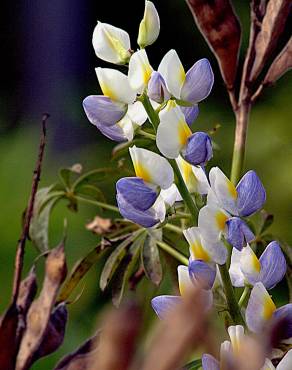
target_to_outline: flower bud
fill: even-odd
[[[213,155],[211,139],[206,133],[202,132],[196,132],[189,137],[186,145],[182,152],[182,155],[186,161],[193,165],[203,165],[207,163],[211,159]]]
[[[105,23],[98,22],[98,23],[94,30],[92,40],[94,49],[97,56],[101,59],[111,63],[118,64],[124,64],[128,62],[130,58],[131,54],[130,49],[130,40],[129,36],[127,32],[121,29]]]
[[[146,46],[150,45],[155,42],[158,37],[160,30],[160,21],[158,13],[153,3],[149,1],[145,1],[145,7],[144,16],[140,24],[139,28],[138,41],[137,39],[138,44],[141,48],[145,48]]]
[[[159,72],[154,71],[153,73],[152,71],[151,77],[148,83],[148,90],[147,95],[148,93],[149,98],[158,103],[161,104],[166,101],[170,99],[171,96],[166,87],[165,82],[163,78]]]
[[[254,235],[245,222],[238,217],[230,217],[226,222],[227,227],[227,231],[226,240],[234,247],[239,250],[240,250],[247,245],[247,243],[251,242],[255,237]]]

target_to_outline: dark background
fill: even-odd
[[[58,168],[81,162],[87,170],[109,164],[113,143],[107,140],[88,122],[82,109],[82,99],[88,95],[98,93],[99,89],[94,67],[107,65],[95,57],[91,42],[92,32],[98,20],[109,23],[127,30],[131,36],[132,48],[135,49],[139,23],[143,15],[144,0],[119,2],[79,0],[21,1],[2,1],[0,7],[1,76],[0,93],[0,242],[0,272],[1,290],[0,305],[2,310],[8,302],[16,243],[20,230],[20,220],[29,192],[33,167],[36,155],[41,115],[44,111],[51,114],[48,130],[48,143],[41,186],[47,186],[56,180]],[[291,75],[287,74],[275,86],[268,89],[252,111],[247,150],[246,169],[255,168],[266,188],[268,200],[265,208],[276,216],[271,231],[288,242],[292,243],[292,209],[291,204],[292,186],[292,138]],[[195,127],[207,130],[220,123],[221,127],[214,139],[221,149],[215,153],[212,165],[218,165],[228,173],[230,169],[234,126],[234,119],[216,61],[196,27],[184,0],[156,0],[155,4],[161,18],[161,34],[155,44],[146,50],[152,65],[156,69],[163,55],[171,48],[176,49],[186,70],[199,58],[206,57],[210,60],[215,74],[215,84],[211,96],[199,106],[201,113]],[[74,347],[93,332],[96,312],[107,300],[107,295],[101,295],[98,286],[98,270],[94,269],[85,281],[84,293],[78,302],[70,307],[71,318],[65,342],[57,354],[35,365],[33,369],[51,369],[56,359]],[[68,218],[69,230],[67,249],[69,268],[96,243],[96,238],[87,231],[83,225],[98,212],[94,207],[82,206],[78,214],[72,214],[61,204],[53,213],[51,228],[51,240],[52,246],[60,239],[64,217]],[[233,1],[243,27],[242,51],[246,49],[249,27],[249,10],[248,1]],[[148,284],[143,283],[139,294],[151,297],[158,292]],[[34,249],[28,244],[26,257],[27,269],[37,255]],[[107,187],[107,198],[114,203],[114,183]],[[160,290],[166,293],[164,285]]]

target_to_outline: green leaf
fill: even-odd
[[[106,199],[102,191],[97,187],[93,185],[89,185],[85,184],[85,185],[78,187],[78,188],[75,192],[76,195],[86,196],[98,201],[100,201],[106,203]]]
[[[128,281],[132,274],[136,266],[140,254],[140,250],[143,244],[146,237],[146,231],[134,241],[130,248],[128,253],[120,265],[118,271],[115,275],[112,282],[112,299],[115,306],[119,306],[123,297]]]
[[[55,195],[49,198],[49,199],[46,203],[45,209],[44,207],[40,213],[40,208],[43,204],[44,200],[49,196],[50,187],[40,189],[37,193],[34,208],[34,212],[33,217],[30,224],[30,229],[29,234],[31,239],[33,243],[41,252],[46,252],[49,248],[49,239],[48,235],[49,223],[50,215],[53,208],[56,204],[62,197],[61,195]]]
[[[94,170],[93,170],[86,173],[81,176],[76,180],[72,186],[73,191],[74,191],[78,192],[80,188],[84,186],[85,185],[93,185],[99,182],[103,181],[107,179],[110,174],[111,176],[115,174],[117,170],[113,168],[99,168]]]
[[[183,370],[196,370],[201,368],[202,366],[202,360],[200,359],[196,359],[198,360],[195,360],[185,365],[182,369]]]
[[[160,283],[162,278],[162,269],[160,259],[159,250],[157,245],[157,241],[162,239],[162,230],[153,230],[147,234],[143,247],[141,251],[142,264],[146,275],[157,287]]]
[[[133,242],[141,233],[143,230],[141,229],[133,233],[126,239],[116,247],[107,260],[102,271],[100,279],[100,286],[101,290],[104,290],[107,286],[114,274],[123,259],[127,253],[128,248]]]
[[[109,243],[107,244],[101,243],[93,249],[82,259],[75,265],[70,274],[67,280],[63,286],[58,298],[58,302],[62,302],[68,300],[69,297],[78,284],[91,268],[95,264],[102,258],[112,245]]]
[[[72,177],[76,177],[78,175],[82,172],[82,167],[80,164],[76,164],[68,168],[61,168],[59,171],[59,176],[61,180],[65,187],[65,188],[70,189],[71,187]]]

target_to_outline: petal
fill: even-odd
[[[205,240],[209,242],[209,241],[213,242],[220,239],[222,234],[226,233],[226,221],[231,217],[224,210],[218,207],[208,205],[201,208],[199,213],[198,220],[198,225],[201,231],[202,235]]]
[[[132,141],[134,136],[134,130],[133,123],[128,114],[127,114],[119,121],[118,121],[116,125],[120,127],[128,141]]]
[[[150,78],[153,70],[150,64],[145,50],[143,49],[134,53],[131,57],[129,64],[128,76],[130,84],[133,90],[134,90],[138,93],[142,93],[144,89],[147,85]]]
[[[183,231],[183,233],[190,246],[190,250],[191,258],[195,260],[201,260],[206,262],[210,262],[211,260],[211,256],[208,251],[203,244],[202,241],[200,230],[198,227],[192,227]]]
[[[158,72],[161,74],[165,81],[168,90],[172,95],[178,99],[180,99],[180,92],[186,77],[184,69],[182,64],[175,50],[172,49],[164,56],[158,68]]]
[[[184,296],[188,291],[188,290],[193,288],[193,284],[189,275],[189,271],[187,266],[179,265],[177,268],[178,276],[179,290],[181,295]]]
[[[228,329],[228,334],[229,334],[233,350],[236,354],[240,350],[240,346],[243,340],[244,336],[244,327],[241,325],[236,325],[234,326],[229,326]]]
[[[220,368],[219,361],[215,359],[212,355],[207,354],[203,354],[202,359],[202,366],[203,370],[220,370]]]
[[[211,159],[213,155],[211,139],[206,133],[202,132],[197,132],[193,134],[188,138],[185,148],[182,151],[182,155],[186,161],[195,166],[198,165],[204,165]]]
[[[172,206],[176,201],[182,201],[182,198],[175,184],[173,184],[167,189],[162,189],[160,193],[160,194],[164,201],[168,206]]]
[[[112,140],[118,142],[124,142],[128,140],[127,134],[124,131],[122,127],[121,127],[117,124],[115,124],[111,126],[103,125],[99,123],[96,123],[95,125],[100,131],[103,135]]]
[[[218,167],[213,167],[210,171],[209,176],[211,187],[215,194],[221,207],[222,207],[227,211],[234,215],[237,215],[237,207],[236,203],[237,199],[237,193],[235,188],[232,183]]]
[[[192,166],[192,170],[196,178],[197,182],[197,188],[196,192],[203,195],[208,194],[210,187],[206,174],[205,170],[200,166]]]
[[[106,125],[112,125],[119,121],[125,114],[127,110],[127,106],[123,104],[113,101],[109,98],[105,96],[97,95],[93,95],[86,97],[83,101],[83,107],[86,114],[90,122],[95,125],[99,124]]]
[[[276,369],[273,365],[271,361],[267,358],[265,360],[264,366],[259,370],[276,370]],[[287,368],[286,370],[288,370]]]
[[[140,24],[139,29],[138,39],[137,42],[140,47],[143,48],[154,43],[158,37],[160,30],[160,21],[158,13],[153,3],[149,1],[145,1],[145,8],[144,15],[143,19]]]
[[[267,289],[271,289],[278,283],[282,280],[286,272],[287,266],[286,261],[280,246],[275,240],[268,245],[263,253],[260,258],[261,270],[259,279],[264,285]]]
[[[232,284],[235,287],[243,287],[245,282],[245,278],[240,268],[240,261],[242,253],[243,252],[241,252],[235,248],[233,248],[232,251],[230,269],[229,267],[229,272]]]
[[[140,126],[144,124],[148,117],[143,105],[140,101],[136,101],[134,104],[130,104],[128,107],[127,115],[129,116],[132,122]]]
[[[280,362],[277,367],[277,370],[287,370],[291,369],[292,361],[292,349],[290,349],[283,358]]]
[[[152,207],[153,212],[155,212],[155,216],[161,223],[164,222],[166,213],[166,207],[163,199],[161,195],[159,195],[156,201]]]
[[[174,181],[174,176],[172,168],[168,161],[164,158],[158,154],[146,149],[133,146],[129,150],[134,167],[135,171],[137,177],[141,177],[145,181],[159,186],[163,189],[166,189],[170,187]]]
[[[158,127],[156,139],[157,146],[161,153],[168,158],[177,158],[180,152],[187,142],[188,138],[192,135],[191,131],[189,127],[185,121],[184,117],[178,106],[174,106],[172,109],[170,103],[159,115],[160,119],[160,123]]]
[[[249,228],[245,222],[238,217],[232,217],[226,221],[227,228],[226,237],[227,241],[234,247],[239,250],[240,250],[244,247],[255,238],[255,236]]]
[[[276,307],[270,296],[261,282],[256,283],[251,292],[251,293],[246,310],[246,322],[249,329],[254,332],[260,332],[264,327],[267,322],[271,319],[273,314],[276,310]]]
[[[192,125],[197,118],[199,114],[199,108],[197,104],[191,107],[186,107],[182,106],[180,107],[185,117],[185,119],[188,125]]]
[[[216,276],[216,266],[213,264],[207,263],[203,261],[199,260],[192,260],[189,264],[189,273],[191,278],[204,289],[208,290],[212,289]]]
[[[198,185],[198,181],[194,173],[193,174],[192,166],[187,162],[180,156],[179,155],[176,159],[177,164],[181,173],[185,183],[190,193],[199,192],[197,191]]]
[[[266,193],[264,188],[260,180],[257,175],[254,171],[248,171],[242,178],[238,184],[236,188],[238,196],[237,204],[239,213],[242,217],[248,216],[252,214],[261,209],[266,200]]]
[[[163,295],[155,297],[151,300],[151,302],[152,308],[160,319],[164,319],[166,315],[170,312],[182,301],[181,297],[177,296],[167,295]]]
[[[119,71],[114,69],[106,68],[99,68],[101,67],[95,69],[100,86],[102,91],[104,95],[110,98],[115,101],[127,104],[133,103],[136,97],[136,93],[131,87],[129,83],[128,77]]]
[[[275,320],[279,322],[281,322],[281,329],[282,327],[281,334],[281,339],[287,339],[292,337],[292,303],[289,303],[279,308],[274,312],[273,316],[273,320]]]
[[[144,211],[150,208],[155,202],[158,196],[156,192],[148,186],[145,183],[141,178],[133,177],[125,177],[127,178],[122,178],[118,180],[116,184],[116,188],[117,192],[123,196],[124,200],[128,203],[133,207],[138,209]]]
[[[149,228],[154,226],[160,222],[160,220],[157,214],[153,208],[154,207],[152,207],[145,211],[142,211],[133,207],[130,203],[128,203],[122,195],[122,194],[118,192],[116,196],[117,202],[121,215],[125,218],[146,228]]]
[[[94,49],[96,54],[99,58],[111,63],[120,64],[125,64],[129,60],[130,56],[130,41],[129,34],[125,31],[121,29],[105,23],[98,22],[98,23],[94,30],[92,40]]]
[[[153,71],[151,75],[151,77],[148,84],[147,94],[149,98],[156,102],[160,104],[168,100],[171,96],[166,87],[165,81],[159,72]]]
[[[201,101],[207,97],[210,93],[213,86],[214,80],[214,75],[211,66],[209,62],[205,57],[196,62],[187,73],[185,81],[181,91],[181,99],[193,103],[197,103]]]

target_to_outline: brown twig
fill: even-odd
[[[24,223],[21,235],[17,245],[17,250],[15,260],[15,266],[13,284],[12,303],[16,302],[18,295],[20,286],[23,263],[25,248],[26,239],[28,238],[31,219],[32,219],[35,199],[39,181],[40,181],[41,168],[42,164],[45,146],[46,138],[46,122],[49,117],[49,114],[45,113],[42,118],[42,130],[40,140],[37,160],[35,169],[33,173],[33,178],[31,192],[26,212],[25,213]]]

